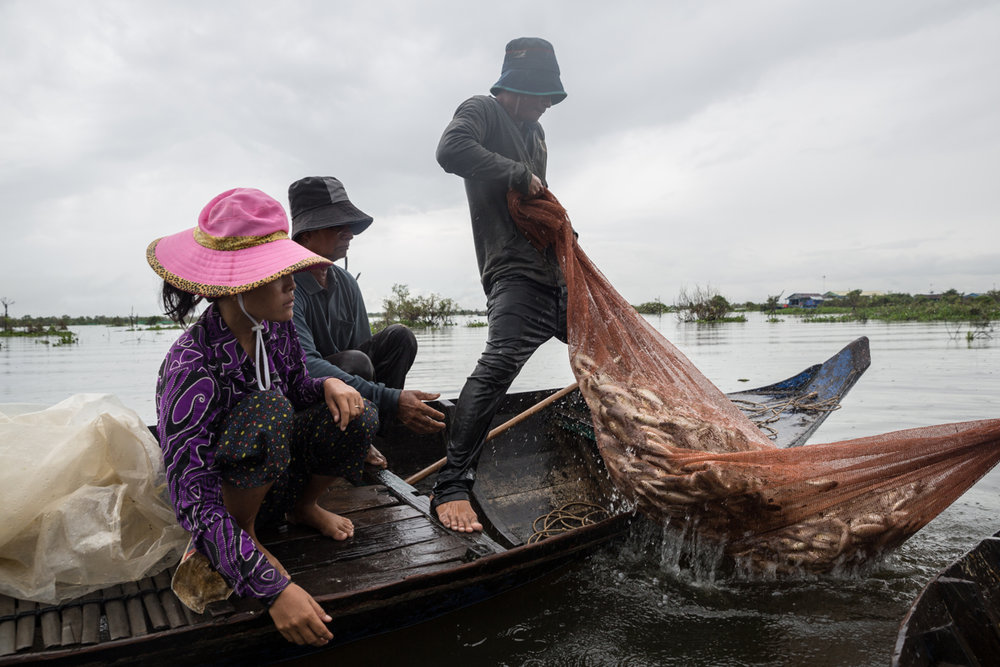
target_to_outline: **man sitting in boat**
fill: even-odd
[[[444,429],[443,415],[422,401],[437,399],[438,394],[403,389],[406,375],[415,359],[417,344],[414,334],[403,324],[393,324],[372,336],[364,300],[356,279],[344,268],[332,265],[312,267],[295,275],[296,293],[294,321],[310,375],[314,377],[336,377],[353,387],[378,407],[382,424],[394,417],[415,433],[430,433]],[[367,229],[374,219],[351,204],[342,182],[333,177],[306,177],[291,184],[289,191],[293,240],[332,262],[345,258],[352,239]],[[369,463],[385,466],[385,459],[373,448]]]
[[[377,408],[337,377],[312,378],[307,373],[293,323],[294,272],[330,262],[288,239],[288,219],[280,203],[257,189],[233,189],[216,196],[202,209],[197,227],[153,241],[147,249],[147,261],[164,280],[162,298],[166,314],[181,324],[203,298],[210,302],[204,313],[174,342],[159,371],[156,393],[159,441],[162,449],[169,492],[178,522],[191,534],[192,543],[239,596],[256,598],[267,604],[275,625],[287,640],[300,644],[325,645],[333,636],[325,624],[332,620],[306,591],[291,581],[287,571],[257,540],[255,520],[279,521],[287,517],[339,541],[353,537],[353,522],[318,506],[318,498],[337,477],[358,482],[378,424]]]

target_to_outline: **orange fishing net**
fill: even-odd
[[[948,506],[1000,460],[1000,419],[934,426],[828,444],[779,449],[673,346],[618,294],[577,244],[566,212],[551,193],[530,200],[513,191],[508,196],[509,209],[522,232],[539,248],[552,246],[562,266],[568,289],[568,333],[571,364],[592,414],[598,446],[616,485],[646,514],[690,528],[723,544],[727,553],[743,566],[764,572],[829,571],[862,562],[902,543]]]

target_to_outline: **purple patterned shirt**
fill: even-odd
[[[157,383],[158,436],[162,449],[169,491],[178,521],[192,536],[196,548],[206,556],[239,596],[258,598],[270,603],[289,583],[255,546],[248,534],[241,530],[225,508],[222,498],[221,477],[214,465],[216,436],[224,416],[247,394],[258,391],[253,360],[247,355],[213,304],[172,346],[160,368]],[[263,335],[270,364],[272,388],[286,396],[297,410],[324,400],[323,379],[309,378],[302,351],[292,322],[265,322]]]

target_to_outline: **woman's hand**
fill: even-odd
[[[346,430],[347,426],[352,419],[361,415],[364,409],[363,399],[358,391],[336,378],[330,377],[325,380],[323,384],[325,399],[334,421],[342,431]]]
[[[301,645],[325,646],[334,636],[326,626],[332,619],[306,591],[294,583],[290,583],[278,596],[269,608],[269,612],[276,627],[285,639],[293,643]]]

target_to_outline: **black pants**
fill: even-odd
[[[371,382],[380,382],[391,388],[403,389],[406,375],[413,364],[417,351],[417,341],[411,330],[402,324],[392,324],[373,336],[356,350],[346,350],[327,356],[326,360],[348,373],[359,376]]]
[[[476,468],[490,424],[501,400],[523,366],[538,347],[554,336],[566,343],[566,290],[542,285],[526,279],[502,279],[493,285],[487,301],[488,325],[488,341],[474,371],[468,378],[460,394],[447,451],[447,462],[438,475],[434,490],[434,504],[469,498],[475,479]]]

